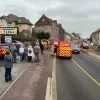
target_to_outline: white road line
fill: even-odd
[[[15,83],[22,75],[28,68],[31,64],[30,62],[29,64],[23,72],[16,78],[13,82],[6,90],[0,97],[0,100],[4,97],[4,96]]]
[[[56,89],[57,91],[56,86],[56,56],[54,56],[53,65],[52,78],[52,79],[51,83],[52,81],[51,85],[52,83],[51,88],[51,100],[57,100],[57,93]]]
[[[50,100],[51,96],[51,89],[50,91],[51,87],[51,79],[52,78],[48,77],[47,85],[46,94],[45,100]]]

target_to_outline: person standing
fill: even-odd
[[[35,58],[36,62],[40,62],[40,56],[39,58],[40,48],[38,44],[36,44],[33,49],[35,56]]]
[[[13,62],[16,63],[17,50],[17,49],[14,43],[13,43],[11,47],[10,46],[10,50],[12,54],[13,58]]]
[[[22,45],[21,45],[19,49],[20,59],[21,62],[23,59],[24,49]]]
[[[9,52],[11,51],[7,51],[4,57],[4,62],[5,74],[5,82],[12,81],[12,77],[11,73],[13,65],[13,58],[11,53]]]
[[[54,54],[54,45],[52,43],[50,51],[51,52],[51,56],[55,55]]]
[[[40,43],[41,55],[44,55],[44,47],[42,43],[40,41]]]
[[[26,60],[28,55],[28,48],[25,44],[24,51],[23,60]]]
[[[33,49],[31,45],[29,45],[28,50],[28,62],[31,62],[32,60],[33,53]]]

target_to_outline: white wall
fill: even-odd
[[[59,38],[59,29],[56,25],[52,24],[52,26],[49,25],[45,26],[35,27],[35,31],[38,32],[43,32],[41,31],[45,32],[49,32],[51,36],[52,37]]]
[[[32,33],[32,26],[31,25],[23,24],[17,24],[18,29],[19,27],[19,31],[20,33],[23,29],[31,31],[29,32]]]
[[[7,27],[8,26],[7,22],[3,19],[0,19],[0,27]]]
[[[5,19],[0,19],[0,27],[16,27],[15,22],[11,23],[7,23]]]

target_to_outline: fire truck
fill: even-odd
[[[65,41],[60,41],[59,43],[58,41],[57,53],[56,52],[57,57],[66,57],[71,59],[72,57],[72,51],[69,43]]]

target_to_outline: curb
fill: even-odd
[[[100,62],[100,56],[94,54],[83,49],[81,49],[81,52],[92,59],[98,62]]]
[[[46,95],[45,100],[57,100],[56,86],[56,70],[55,72],[56,67],[55,62],[56,64],[56,57],[54,55],[53,65],[52,74],[52,78],[48,77],[47,86]]]

